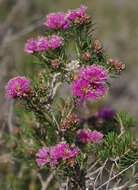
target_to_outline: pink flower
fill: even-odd
[[[90,130],[81,130],[80,132],[79,130],[78,137],[80,142],[85,144],[88,143],[93,143],[91,142],[98,143],[99,144],[103,142],[103,135],[100,133],[96,131],[91,132]]]
[[[79,140],[81,143],[85,143],[86,144],[87,143],[91,143],[92,142],[91,135],[92,134],[90,130],[81,130],[80,132],[79,130],[78,136]]]
[[[60,160],[67,160],[71,158],[75,158],[79,153],[78,149],[77,148],[71,149],[66,143],[62,143],[60,144],[59,145],[47,148],[46,147],[39,151],[40,152],[35,155],[38,157],[36,160],[39,165],[43,166],[47,164],[48,163],[52,166],[56,165],[58,164]]]
[[[70,20],[77,24],[91,23],[89,22],[91,22],[91,18],[88,16],[86,12],[87,8],[85,7],[80,7],[80,8],[69,12],[68,17]]]
[[[7,90],[6,97],[9,98],[23,97],[24,92],[25,93],[28,93],[31,89],[30,84],[30,80],[25,78],[26,77],[18,77],[11,79],[8,83],[6,87],[6,92]]]
[[[54,35],[48,38],[43,36],[38,36],[37,40],[30,39],[25,46],[25,52],[30,53],[28,54],[33,54],[37,52],[43,53],[47,51],[49,49],[54,50],[54,49],[59,47],[62,46],[63,42],[63,39],[61,37]]]
[[[29,54],[33,54],[38,51],[37,41],[33,39],[29,39],[26,44],[25,47],[25,52]]]
[[[54,35],[50,37],[49,40],[49,44],[48,45],[49,49],[53,50],[61,46],[62,46],[63,42],[61,37]]]
[[[39,36],[37,40],[38,51],[42,52],[41,53],[45,52],[48,48],[48,43],[49,43],[47,38],[42,36],[42,37]]]
[[[69,152],[68,158],[72,158],[76,157],[79,153],[79,152],[78,148],[75,148]]]
[[[70,27],[69,22],[70,22],[65,13],[60,12],[58,13],[53,13],[48,15],[47,18],[45,25],[46,26],[49,28],[54,29],[68,29]]]
[[[115,115],[115,110],[111,109],[102,109],[98,112],[97,117],[98,118],[110,119],[110,120],[114,119]]]
[[[103,44],[101,40],[95,40],[94,43],[94,52],[99,53],[103,53]]]
[[[72,91],[73,95],[78,97],[77,100],[79,104],[81,101],[85,104],[84,105],[86,104],[86,100],[95,100],[100,98],[104,96],[107,91],[107,85],[105,81],[108,79],[108,74],[106,70],[101,66],[92,65],[85,68],[81,68],[81,70],[77,73],[75,74],[75,78],[72,85]]]
[[[39,151],[40,152],[35,155],[38,157],[37,162],[39,165],[44,166],[46,164],[50,161],[49,158],[49,148],[45,147],[43,149]]]
[[[91,135],[91,138],[93,142],[98,143],[99,143],[99,144],[103,142],[103,135],[100,133],[96,131],[93,131]]]

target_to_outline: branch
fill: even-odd
[[[133,184],[128,187],[133,188],[137,186],[138,186],[138,183],[134,184]]]
[[[40,173],[37,174],[38,177],[40,181],[42,188],[41,190],[46,190],[46,189],[53,178],[55,174],[55,171],[53,171],[48,177],[46,181],[42,179],[42,177]]]
[[[99,159],[95,162],[94,163],[87,171],[88,172],[89,172],[96,166],[100,159]]]
[[[67,177],[67,179],[66,190],[69,190],[69,185],[68,187],[69,183],[69,177]]]
[[[128,167],[123,170],[116,175],[114,176],[110,179],[104,183],[99,187],[96,189],[99,190],[100,189],[114,179],[126,171],[130,168],[133,167],[137,162],[138,164],[138,160],[132,164]]]
[[[108,189],[111,190],[121,190],[128,186],[129,182],[128,180],[126,183],[121,186],[117,187],[112,188],[114,189]]]
[[[121,126],[120,130],[121,132],[119,136],[118,137],[122,136],[125,132],[125,130],[124,126],[120,117],[119,116],[120,128]]]
[[[100,169],[99,173],[96,178],[94,182],[94,190],[96,190],[96,184],[99,177],[100,176],[101,176],[104,168],[108,160],[109,159],[106,159],[103,165]]]
[[[113,163],[110,171],[109,178],[109,182],[107,183],[106,190],[108,190],[109,185],[111,177],[112,177],[114,166],[116,164]]]
[[[90,177],[98,172],[102,170],[103,166],[105,166],[105,162],[106,163],[108,159],[106,159],[106,162],[105,160],[104,165],[97,169],[93,172],[91,173],[89,173],[84,177],[88,178],[86,177]]]

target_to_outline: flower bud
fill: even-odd
[[[86,51],[88,52],[85,52],[82,56],[82,57],[85,61],[89,61],[91,59],[92,55],[91,56],[90,52]]]
[[[118,60],[115,60],[114,62],[115,70],[118,72],[122,72],[125,68],[125,64],[122,62]]]
[[[52,68],[57,69],[58,69],[61,63],[62,62],[58,59],[54,59],[53,61],[52,59],[51,65],[52,63]]]
[[[42,92],[44,92],[46,89],[46,84],[40,84],[38,87],[38,89]]]
[[[114,64],[114,60],[110,58],[110,59],[107,60],[107,65],[113,65]]]
[[[103,53],[103,45],[102,41],[98,40],[95,40],[94,43],[94,52],[97,53]]]
[[[32,156],[35,156],[36,154],[36,150],[34,148],[30,148],[29,150],[29,154]]]
[[[13,135],[17,136],[21,135],[22,132],[21,132],[20,128],[17,128],[13,130]]]
[[[46,70],[44,69],[43,69],[38,73],[38,77],[41,79],[45,78],[44,77],[44,74],[46,74]]]

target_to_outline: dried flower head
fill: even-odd
[[[115,70],[118,72],[122,72],[125,68],[125,64],[122,62],[118,60],[115,60],[114,62]]]
[[[110,66],[114,65],[114,60],[110,58],[107,60],[107,65],[111,65]]]
[[[73,114],[69,115],[70,116],[66,119],[62,120],[61,125],[61,130],[64,131],[69,130],[73,130],[77,129],[77,126],[79,122],[79,119],[77,115]]]
[[[94,43],[94,52],[99,53],[103,53],[103,44],[101,40],[95,40]]]
[[[80,68],[80,64],[78,60],[72,60],[71,62],[66,65],[65,70],[71,72],[71,71],[75,71],[78,70],[79,66]]]
[[[16,136],[20,136],[22,133],[20,128],[17,128],[13,130],[13,134]]]
[[[90,52],[86,51],[88,52],[85,52],[82,56],[83,60],[88,61],[90,60],[92,56]]]
[[[57,69],[60,67],[61,61],[58,59],[54,59],[54,61],[53,59],[51,63],[52,67],[52,68]]]

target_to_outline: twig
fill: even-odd
[[[51,107],[51,111],[50,109],[53,119],[55,122],[57,126],[57,127],[59,131],[60,127],[56,119],[53,111]]]
[[[99,190],[100,189],[108,183],[120,175],[126,171],[130,168],[133,167],[137,162],[138,164],[138,160],[132,164],[128,167],[123,170],[116,175],[114,176],[110,179],[104,183],[99,187],[96,189]]]
[[[133,184],[128,187],[133,188],[137,186],[138,186],[138,183],[134,183],[136,184]]]
[[[111,190],[121,190],[128,186],[129,182],[128,180],[126,183],[118,187],[112,188],[114,189],[108,189]]]
[[[125,130],[124,126],[120,117],[119,118],[120,125],[121,129],[120,127],[121,132],[118,137],[122,136],[125,132]]]
[[[89,177],[90,177],[98,172],[99,172],[102,167],[99,168],[95,170],[95,171],[90,173],[85,176],[86,178]]]
[[[69,185],[68,187],[69,181],[69,177],[67,177],[67,179],[66,190],[69,190]]]
[[[96,184],[99,177],[100,176],[101,176],[104,168],[108,160],[109,159],[106,159],[102,167],[101,167],[99,172],[94,182],[94,190],[96,190],[95,187],[96,189]]]
[[[52,99],[53,99],[56,93],[58,88],[59,88],[62,83],[60,81],[59,84],[58,82],[54,88],[53,87]]]
[[[55,171],[53,171],[48,177],[46,181],[42,179],[42,177],[40,173],[37,174],[38,177],[42,186],[42,189],[40,190],[46,190],[46,189],[53,178],[55,174]]]
[[[56,81],[57,76],[61,75],[59,74],[61,73],[56,73],[53,77],[53,79],[51,83],[51,88],[53,89],[54,88],[54,84]]]
[[[88,172],[89,172],[96,166],[99,161],[99,159],[95,162],[94,163],[87,171]]]
[[[113,163],[111,168],[109,176],[109,181],[111,179],[114,167],[115,164]],[[109,185],[110,181],[107,183],[106,190],[108,190]]]
[[[121,181],[121,178],[119,178],[115,184],[113,189],[117,187]],[[110,190],[111,190],[111,189],[110,188]]]

